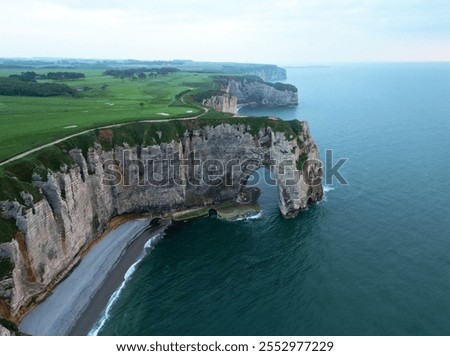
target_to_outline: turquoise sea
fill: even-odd
[[[275,115],[287,120],[295,118],[309,121],[311,131],[324,159],[327,148],[333,150],[334,159],[349,158],[340,171],[349,184],[344,186],[335,181],[326,187],[325,199],[293,219],[285,221],[278,212],[276,187],[262,185],[262,216],[258,219],[235,222],[226,222],[208,218],[176,224],[168,230],[165,238],[142,261],[111,308],[109,317],[99,335],[450,335],[450,104],[450,63],[427,64],[413,63],[408,64],[370,64],[288,68],[288,82],[299,87],[300,105],[296,108],[242,108],[241,113],[247,115]]]

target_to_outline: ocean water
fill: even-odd
[[[349,184],[326,185],[325,200],[290,220],[283,219],[278,212],[276,188],[263,184],[261,197],[262,215],[257,219],[234,222],[226,222],[208,218],[177,224],[169,229],[166,236],[135,270],[109,311],[110,317],[99,331],[99,335],[450,335],[450,137],[450,64],[368,64],[288,69],[288,81],[299,87],[300,105],[296,108],[242,108],[241,113],[248,115],[276,115],[286,119],[298,118],[307,120],[324,159],[326,149],[333,150],[334,159],[348,158],[340,172]]]

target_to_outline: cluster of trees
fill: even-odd
[[[84,79],[85,77],[86,76],[82,73],[72,72],[49,72],[46,77],[47,79],[56,80],[69,80]]]
[[[23,72],[19,75],[13,74],[15,75],[10,75],[9,78],[18,79],[18,80],[27,81],[36,81],[36,79],[41,79],[42,77],[33,71],[26,71],[28,72]]]
[[[39,83],[35,81],[29,81],[13,78],[0,77],[0,95],[13,96],[34,96],[45,97],[52,96],[71,95],[75,93],[69,86],[65,84],[53,83]]]
[[[125,79],[125,78],[132,79],[144,79],[148,77],[146,76],[152,77],[151,76],[155,77],[158,75],[167,75],[167,74],[180,71],[180,69],[171,67],[153,68],[144,68],[113,69],[109,69],[105,70],[104,74],[118,78]]]
[[[62,80],[71,80],[82,79],[86,77],[83,73],[69,72],[49,72],[46,74],[38,74],[33,71],[26,71],[28,72],[23,72],[19,75],[10,75],[9,78],[16,79],[24,81],[35,81],[39,79]]]

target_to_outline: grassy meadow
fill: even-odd
[[[15,96],[0,96],[0,162],[27,150],[83,130],[109,124],[132,121],[143,119],[165,119],[197,116],[203,112],[199,106],[192,103],[186,104],[178,99],[177,95],[190,90],[194,92],[203,89],[210,89],[213,84],[209,74],[180,72],[143,79],[121,79],[103,75],[103,70],[82,69],[72,71],[85,73],[86,78],[78,80],[63,81],[68,85],[79,92],[77,97],[65,96],[43,97]],[[6,77],[12,74],[20,74],[21,70],[2,70],[0,72],[0,77]],[[34,70],[38,74],[53,71],[52,69]]]
[[[102,70],[85,70],[73,70],[84,73],[86,77],[80,80],[61,81],[77,91],[76,95],[42,97],[30,96],[0,96],[0,162],[31,149],[91,128],[96,129],[49,146],[18,159],[0,166],[0,201],[17,201],[22,205],[27,203],[21,192],[28,192],[36,202],[42,199],[42,192],[32,183],[34,175],[39,175],[41,180],[45,181],[49,170],[58,171],[62,165],[70,165],[74,163],[67,152],[74,148],[81,149],[85,156],[94,143],[100,144],[106,151],[125,142],[131,145],[154,145],[180,138],[186,130],[224,123],[234,123],[248,126],[251,134],[256,135],[261,127],[271,127],[276,131],[282,132],[291,139],[300,133],[302,126],[298,121],[275,120],[268,118],[232,117],[232,114],[217,112],[212,109],[205,113],[198,102],[220,89],[220,85],[208,73],[195,73],[179,72],[140,79],[122,79],[104,75]],[[0,216],[0,243],[11,241],[17,231],[14,221]],[[100,126],[134,121],[134,124],[112,127],[109,136],[103,136]],[[0,259],[0,279],[11,271],[11,265]],[[21,70],[0,70],[0,77],[7,77],[12,74],[20,74]],[[199,116],[196,120],[169,120],[173,118],[187,118]],[[47,74],[50,70],[33,70],[39,74]],[[152,124],[140,122],[137,120],[154,120]],[[225,216],[228,211],[219,212]],[[157,122],[162,119],[167,121]]]

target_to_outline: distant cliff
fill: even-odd
[[[298,105],[298,91],[296,87],[292,85],[279,83],[270,83],[259,80],[253,77],[232,77],[232,78],[223,78],[223,84],[227,93],[233,96],[236,96],[238,104],[250,104],[272,106],[294,106]]]
[[[165,69],[170,68],[177,68],[183,71],[249,75],[255,75],[264,80],[271,81],[286,80],[286,70],[275,65],[269,64],[244,63],[226,62],[200,62],[189,60],[135,60],[131,59],[123,60],[107,60],[85,59],[36,59],[32,58],[28,59],[24,58],[0,58],[0,68],[19,68],[24,69],[59,68],[65,70],[68,68],[87,69],[102,69],[100,70],[110,69],[153,68]]]
[[[225,112],[234,114],[238,114],[238,104],[237,106],[238,101],[237,96],[231,95],[225,91],[221,92],[222,93],[217,93],[208,98],[203,100],[202,103],[203,106],[211,107],[212,108],[219,112]]]
[[[51,149],[53,169],[42,170],[44,163],[33,161],[40,170],[32,175],[32,183],[42,194],[39,199],[22,190],[17,198],[0,202],[1,220],[15,222],[10,241],[0,244],[0,259],[11,261],[12,271],[3,274],[0,283],[0,316],[18,321],[30,306],[43,299],[55,284],[62,279],[79,260],[83,251],[105,231],[111,219],[129,214],[151,213],[155,216],[170,216],[171,212],[202,206],[213,206],[218,203],[242,201],[248,175],[261,166],[271,168],[278,184],[280,212],[286,217],[294,216],[310,202],[322,199],[321,168],[318,150],[309,132],[307,123],[296,121],[290,122],[269,119],[231,118],[232,124],[221,123],[217,120],[195,120],[160,123],[138,123],[104,129],[60,143]],[[7,172],[19,171],[21,161],[14,167],[4,167]],[[55,157],[61,160],[59,166],[55,164]]]
[[[253,75],[258,77],[265,81],[275,81],[286,80],[287,78],[286,74],[286,70],[275,65],[260,65],[254,64],[247,67],[242,67],[242,74],[247,75]],[[230,73],[240,73],[233,68],[228,68]]]
[[[215,81],[221,85],[221,91],[213,91],[209,98],[203,99],[202,104],[213,108],[217,111],[237,114],[238,105],[252,104],[250,105],[278,106],[294,106],[298,105],[298,91],[296,87],[290,84],[276,83],[272,83],[266,82],[255,76],[216,76]]]

